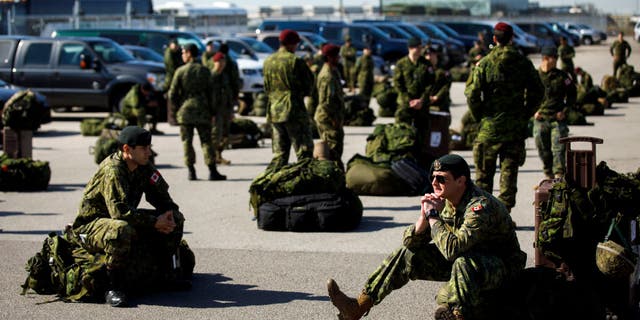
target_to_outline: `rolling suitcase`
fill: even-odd
[[[449,153],[450,134],[449,129],[451,122],[451,116],[449,112],[430,111],[430,133],[427,141],[428,145],[427,149],[430,157],[436,159]]]
[[[574,137],[565,137],[560,139],[560,142],[566,144],[566,168],[565,179],[573,181],[575,185],[586,188],[591,188],[595,183],[596,154],[595,149],[595,145],[604,143],[602,139],[593,137],[576,136]],[[542,218],[541,205],[549,199],[549,191],[552,187],[554,183],[554,179],[543,179],[536,188],[534,199],[534,212],[535,216],[534,223],[534,246],[535,250],[534,257],[534,263],[536,267],[543,267],[558,268],[558,266],[543,255],[537,243],[539,228]],[[578,142],[591,143],[591,150],[575,150],[571,148],[572,144]]]

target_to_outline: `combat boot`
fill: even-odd
[[[356,320],[367,314],[373,305],[371,297],[363,292],[357,299],[351,298],[341,292],[337,284],[333,279],[329,279],[327,283],[327,287],[330,299],[332,303],[339,311],[338,318],[344,320]]]
[[[445,305],[440,305],[436,310],[434,316],[435,320],[464,320],[464,318],[461,312],[457,309],[453,308],[453,309]]]
[[[188,180],[197,180],[197,178],[195,168],[192,164],[191,166],[188,166]]]
[[[209,168],[210,172],[209,176],[209,180],[215,181],[226,180],[227,178],[226,176],[219,173],[215,165],[210,165]]]
[[[217,153],[216,151],[216,164],[225,165],[230,165],[231,163],[231,161],[226,159],[222,157],[222,151],[220,148]]]
[[[107,270],[107,274],[109,279],[110,285],[110,289],[105,294],[105,302],[113,307],[128,307],[128,300],[126,295],[123,290],[124,286],[124,276],[122,272],[118,270]]]

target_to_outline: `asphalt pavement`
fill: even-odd
[[[170,192],[186,217],[185,238],[197,255],[193,290],[186,292],[162,292],[132,299],[132,308],[116,309],[102,304],[51,302],[55,297],[32,294],[25,296],[19,294],[26,275],[24,265],[27,259],[40,249],[48,232],[60,230],[74,219],[84,186],[97,167],[88,151],[97,138],[80,136],[79,119],[88,116],[105,116],[99,113],[55,113],[53,122],[43,126],[34,139],[34,159],[50,161],[52,173],[49,189],[43,192],[5,192],[0,194],[0,319],[335,319],[336,312],[328,298],[325,285],[327,278],[334,277],[348,295],[358,294],[367,278],[387,254],[400,245],[403,230],[417,219],[419,212],[419,197],[361,197],[364,207],[364,216],[358,229],[342,233],[311,233],[267,232],[258,229],[250,211],[248,189],[252,179],[265,169],[272,157],[269,139],[258,149],[240,149],[225,151],[224,156],[232,161],[231,166],[220,166],[219,170],[230,179],[223,182],[206,181],[207,169],[203,162],[201,150],[196,143],[198,181],[188,181],[178,129],[163,122],[158,128],[167,134],[153,137],[153,149],[158,153],[157,166],[171,187]],[[602,116],[586,118],[592,125],[570,127],[571,135],[604,138],[604,144],[597,146],[597,161],[605,161],[614,170],[621,172],[636,171],[640,165],[640,148],[637,141],[640,131],[640,98],[631,98],[629,103],[615,105]],[[526,141],[527,157],[518,177],[517,204],[511,213],[518,227],[518,237],[522,248],[528,255],[527,266],[533,266],[534,187],[544,177],[533,139]],[[367,319],[405,319],[432,318],[436,306],[434,297],[441,283],[415,281],[389,295],[382,303],[372,309]],[[590,72],[596,82],[612,71],[609,43],[576,48],[575,64]],[[346,127],[344,163],[357,153],[364,154],[365,140],[374,127]],[[462,115],[466,110],[463,82],[452,85],[452,127],[459,128]],[[640,46],[627,37],[633,49],[630,63],[640,67]],[[473,163],[470,151],[460,151],[469,163]],[[392,118],[377,118],[376,123],[393,122]],[[540,60],[539,55],[532,55],[532,60],[537,67]],[[251,118],[257,122],[264,122],[264,118]]]

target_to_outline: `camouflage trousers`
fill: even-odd
[[[489,193],[493,193],[493,183],[496,170],[496,161],[499,160],[500,168],[500,190],[498,198],[509,209],[515,206],[516,201],[518,168],[524,163],[526,154],[524,141],[502,142],[495,143],[481,142],[475,141],[473,148],[473,156],[476,169],[475,181],[478,186]]]
[[[613,63],[613,77],[614,77],[618,78],[616,76],[618,68],[625,64],[626,64],[626,58],[622,57],[618,58],[614,58]]]
[[[467,254],[457,258],[453,262],[447,261],[432,242],[421,246],[409,248],[404,245],[387,257],[374,273],[370,276],[364,287],[364,292],[372,298],[374,304],[378,304],[389,294],[394,290],[399,289],[411,280],[426,280],[446,282],[436,295],[436,303],[446,305],[460,309],[466,318],[473,318],[486,313],[483,309],[492,293],[514,278],[502,259],[494,256],[475,254]]]
[[[225,110],[217,115],[215,119],[215,123],[212,129],[212,139],[215,149],[219,150],[224,149],[223,141],[229,137],[231,122],[232,110]]]
[[[317,127],[320,135],[320,139],[326,143],[329,150],[329,154],[332,160],[337,162],[339,167],[344,170],[344,165],[341,159],[343,154],[344,144],[344,130],[342,125],[334,126],[333,124],[325,123],[317,123]]]
[[[313,141],[310,128],[310,122],[308,117],[299,119],[296,121],[288,121],[281,123],[272,123],[272,147],[273,157],[271,163],[268,165],[267,170],[277,170],[288,163],[291,146],[293,145],[298,160],[312,157],[313,153]]]
[[[97,219],[88,224],[78,227],[73,231],[80,237],[79,242],[90,254],[105,254],[106,258],[106,265],[111,269],[127,269],[132,259],[130,255],[133,246],[144,242],[145,243],[153,244],[154,252],[167,255],[168,260],[169,254],[175,252],[182,238],[183,233],[184,217],[179,211],[174,211],[174,220],[177,226],[172,233],[167,235],[159,233],[155,229],[149,230],[137,230],[127,222],[123,220],[104,218]],[[146,209],[139,209],[156,216],[165,213]]]
[[[196,163],[195,155],[195,151],[193,147],[194,130],[197,130],[203,153],[205,163],[207,166],[215,164],[215,151],[212,140],[212,128],[210,124],[188,125],[180,125],[180,135],[183,146],[185,165],[192,166]]]
[[[314,91],[311,96],[307,97],[306,104],[305,102],[305,107],[309,116],[310,130],[311,130],[312,138],[319,138],[319,135],[317,127],[314,118],[318,103],[318,95],[317,90],[314,90]]]
[[[534,137],[539,156],[543,163],[543,172],[548,177],[553,177],[554,174],[565,174],[565,162],[566,146],[558,141],[560,138],[568,136],[569,129],[565,121],[545,120],[535,120],[534,125]]]

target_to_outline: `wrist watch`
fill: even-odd
[[[439,212],[435,209],[431,208],[433,209],[428,210],[427,213],[427,218],[439,218]]]

